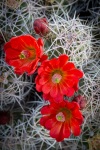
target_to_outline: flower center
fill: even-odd
[[[55,83],[59,83],[61,81],[62,77],[60,74],[57,73],[53,75],[52,78],[52,82]]]
[[[63,113],[61,112],[59,112],[56,116],[57,121],[64,122],[65,121],[65,117]]]
[[[29,58],[30,56],[30,55],[29,51],[25,50],[24,50],[20,53],[19,58],[22,59]]]
[[[72,113],[70,109],[65,108],[61,108],[60,111],[63,112],[64,112],[66,120],[67,121],[69,121],[72,117]]]

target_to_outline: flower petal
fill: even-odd
[[[81,110],[75,109],[76,110],[72,111],[72,115],[73,115],[75,119],[78,119],[80,124],[84,123],[83,122],[83,117],[80,111]]]
[[[77,69],[72,69],[74,70],[70,70],[69,74],[73,74],[79,78],[79,79],[83,77],[83,72]]]
[[[66,55],[60,55],[59,60],[59,67],[61,67],[61,68],[66,65],[66,64],[68,61],[69,57]]]
[[[40,124],[43,126],[45,126],[46,121],[50,118],[47,116],[45,116],[40,119]]]
[[[73,85],[74,90],[77,91],[79,88],[78,83],[77,83]]]
[[[58,88],[56,83],[54,86],[53,85],[50,91],[50,96],[52,97],[56,97],[58,93]]]
[[[73,77],[71,78],[72,77],[68,78],[64,81],[65,82],[61,84],[65,84],[65,87],[73,87],[73,86],[75,83],[75,81]]]
[[[50,100],[50,94],[44,94],[43,92],[43,99],[46,100]]]
[[[37,41],[38,45],[42,46],[43,48],[44,43],[42,38],[39,38]]]
[[[75,119],[73,118],[71,121],[71,128],[72,132],[74,135],[75,136],[79,136],[81,132],[80,125],[79,127],[79,122]]]
[[[44,70],[42,66],[38,68],[38,75],[42,74],[43,71],[44,73]]]
[[[24,35],[19,36],[18,39],[20,40],[21,46],[22,44],[24,49],[26,46],[26,48],[30,47],[39,48],[38,43],[37,45],[37,40],[32,36],[27,34],[26,36]]]
[[[66,94],[65,95],[69,97],[73,96],[75,92],[76,91],[72,88],[68,88]]]
[[[24,60],[22,62],[21,60],[18,60],[18,61],[15,60],[15,61],[10,62],[12,63],[12,66],[14,66],[16,64],[17,66],[15,70],[19,72],[22,72],[22,73],[27,72],[29,76],[31,74],[35,72],[38,61],[38,60],[35,61],[34,60],[31,62],[30,61]],[[18,68],[19,65],[19,68]],[[17,63],[17,64],[16,63]],[[19,64],[18,64],[19,63]]]
[[[74,63],[70,62],[68,62],[63,68],[64,71],[69,70],[73,70],[75,67]]]
[[[62,128],[63,124],[62,123],[57,121],[56,123],[50,131],[50,136],[54,138],[57,138],[55,139],[59,142],[63,140],[64,138],[63,134],[62,133]]]
[[[53,127],[55,126],[56,122],[55,116],[54,118],[50,119],[47,120],[45,124],[45,128],[49,130]]]
[[[67,122],[66,121],[63,125],[63,130],[62,128],[63,135],[65,138],[69,138],[70,134],[71,134],[70,129],[70,128]]]
[[[17,44],[19,43],[19,38],[17,37],[11,37],[13,38],[9,40],[11,41],[7,42],[10,43],[10,47],[13,49],[19,51],[20,53],[22,49],[23,49],[21,45]]]
[[[40,76],[37,76],[35,79],[36,86],[36,90],[40,92],[42,91],[42,88],[38,81],[39,81]]]
[[[49,57],[45,54],[44,53],[40,59],[40,62],[46,61],[45,60]]]
[[[45,106],[44,105],[41,109],[41,114],[44,115],[52,113],[50,111],[49,105]]]
[[[67,106],[65,107],[71,110],[74,110],[75,106],[74,102],[69,102],[67,100],[65,105]]]
[[[52,69],[59,68],[59,60],[56,58],[54,58],[49,61],[50,66],[52,66]]]
[[[43,85],[47,83],[49,79],[47,75],[44,75],[40,78],[39,83],[41,85]]]
[[[51,100],[55,99],[53,100],[57,103],[59,103],[63,101],[63,94],[62,96],[59,92],[56,97]]]
[[[42,90],[44,94],[48,94],[50,91],[52,87],[52,83],[51,85],[50,82],[47,82],[46,84],[42,86]]]
[[[20,69],[20,67],[24,64],[25,64],[27,60],[25,59],[26,60],[14,59],[13,60],[9,59],[9,64],[13,66],[17,66],[16,69],[17,67],[19,71]]]
[[[9,60],[15,59],[19,59],[19,55],[21,53],[18,51],[13,50],[15,49],[9,48],[8,48],[5,54],[6,54],[6,57],[10,59]]]

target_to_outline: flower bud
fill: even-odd
[[[86,98],[83,96],[79,95],[77,96],[72,100],[78,103],[80,107],[81,110],[85,108],[87,103]]]
[[[41,36],[46,36],[49,32],[49,30],[48,25],[49,25],[46,18],[39,18],[41,19],[36,19],[33,24],[33,25],[35,32]]]
[[[0,111],[0,125],[4,125],[8,123],[9,123],[10,119],[10,113],[6,111]]]

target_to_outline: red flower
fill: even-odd
[[[62,100],[62,102],[57,104],[56,102],[51,103],[50,105],[44,106],[41,110],[42,115],[43,115],[41,119],[40,120],[40,124],[46,128],[46,129],[50,130],[50,135],[51,137],[56,139],[59,142],[63,140],[64,138],[68,138],[72,132],[74,135],[75,136],[79,136],[81,132],[80,125],[81,125],[83,121],[83,117],[79,109],[79,105],[75,102],[70,102]]]
[[[54,59],[43,62],[42,64],[38,70],[38,74],[35,81],[36,83],[36,87],[37,91],[42,92],[43,92],[43,95],[44,99],[51,99],[52,97],[56,99],[54,100],[60,102],[64,95],[69,96],[69,97],[73,95],[76,90],[77,92],[78,88],[78,83],[80,78],[82,78],[83,74],[80,70],[76,69],[75,66],[72,62],[68,62],[68,56],[66,55],[62,55],[58,58],[54,58]]]
[[[42,49],[43,43],[42,39],[40,39],[36,40],[35,38],[30,35],[23,35],[21,36],[13,37],[11,40],[4,45],[5,55],[6,53],[5,58],[6,62],[10,65],[15,67],[15,72],[19,74],[24,74],[22,73],[27,72],[29,76],[31,74],[36,70],[38,63],[43,55],[43,51]]]
[[[10,115],[9,112],[4,111],[0,111],[0,125],[4,125],[8,123],[9,123],[10,119]]]
[[[33,25],[35,32],[41,36],[46,36],[49,32],[49,30],[48,25],[49,25],[46,18],[39,18],[41,19],[37,19],[35,20]]]

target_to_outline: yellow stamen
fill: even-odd
[[[61,122],[64,122],[65,121],[65,117],[63,113],[61,112],[60,112],[56,115],[56,119]]]
[[[29,51],[25,50],[24,50],[20,53],[19,57],[20,59],[24,59],[29,57],[30,55]]]
[[[60,74],[56,73],[52,76],[52,82],[55,83],[59,83],[61,81],[62,77]]]

